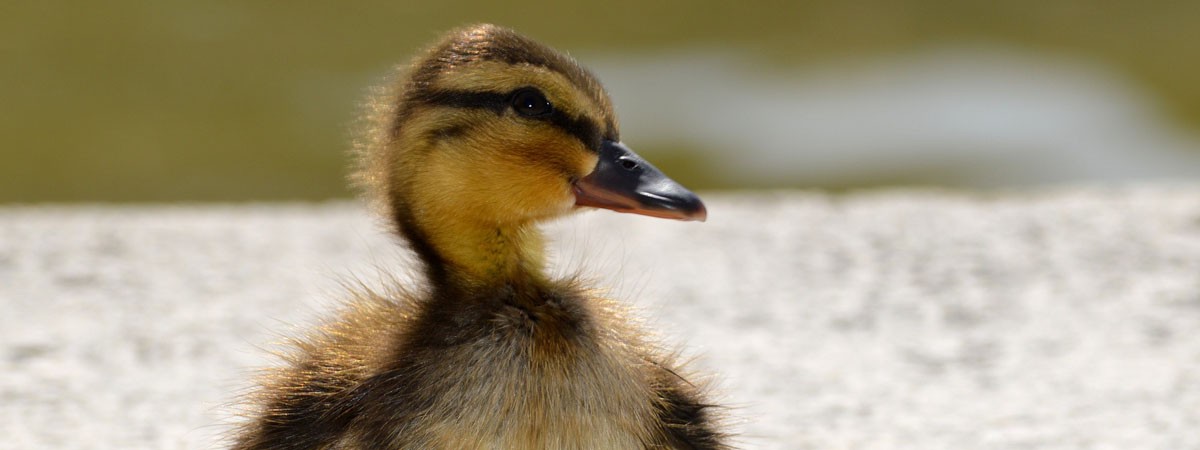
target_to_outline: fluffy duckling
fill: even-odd
[[[725,449],[709,404],[698,387],[682,378],[670,354],[657,349],[630,322],[622,308],[573,279],[557,280],[546,274],[543,240],[536,223],[590,207],[682,220],[704,220],[707,211],[697,196],[670,179],[622,144],[609,98],[597,80],[572,59],[508,29],[483,24],[453,31],[417,58],[391,89],[374,98],[371,130],[359,147],[363,164],[357,177],[421,260],[427,285],[388,293],[358,292],[341,318],[300,341],[288,367],[278,369],[253,398],[255,412],[236,437],[235,449]]]

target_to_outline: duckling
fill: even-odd
[[[389,89],[376,95],[369,106],[370,130],[357,146],[361,164],[356,178],[400,238],[405,239],[421,264],[425,284],[381,293],[359,289],[340,318],[303,339],[285,367],[276,370],[252,396],[250,418],[234,437],[234,449],[727,449],[718,418],[703,389],[681,377],[677,362],[633,325],[626,310],[576,278],[556,279],[547,274],[543,238],[536,224],[584,209],[599,208],[671,219],[704,221],[707,212],[701,200],[622,144],[610,99],[595,77],[569,57],[506,28],[485,24],[454,30],[415,59]]]

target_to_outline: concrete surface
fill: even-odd
[[[552,226],[565,267],[582,267],[638,306],[655,332],[695,357],[694,368],[715,374],[743,448],[796,449],[1200,449],[1200,185],[1161,185],[968,195],[933,191],[888,191],[840,196],[801,193],[707,194],[711,220],[706,224],[677,223],[605,212],[589,213]],[[270,364],[272,344],[337,307],[341,280],[356,278],[375,284],[380,271],[403,266],[405,257],[357,205],[338,203],[309,205],[3,207],[0,215],[0,449],[159,449],[216,447],[254,368]]]

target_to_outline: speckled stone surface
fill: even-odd
[[[833,196],[809,193],[707,194],[711,221],[703,224],[671,222],[597,211],[551,225],[560,271],[581,270],[636,306],[654,333],[694,358],[693,369],[713,374],[744,449],[1200,449],[1200,185],[1150,186],[977,194],[931,191],[889,191]],[[160,449],[221,447],[220,437],[233,420],[233,403],[256,368],[272,363],[272,344],[319,319],[338,306],[339,281],[357,278],[374,285],[381,270],[405,273],[406,256],[355,203],[309,205],[0,207],[0,448]]]

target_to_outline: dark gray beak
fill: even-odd
[[[666,176],[658,169],[647,162],[622,143],[605,140],[601,145],[598,164],[593,172],[575,183],[576,205],[601,208],[617,211],[670,219],[704,221],[707,215],[705,206],[698,196]]]

